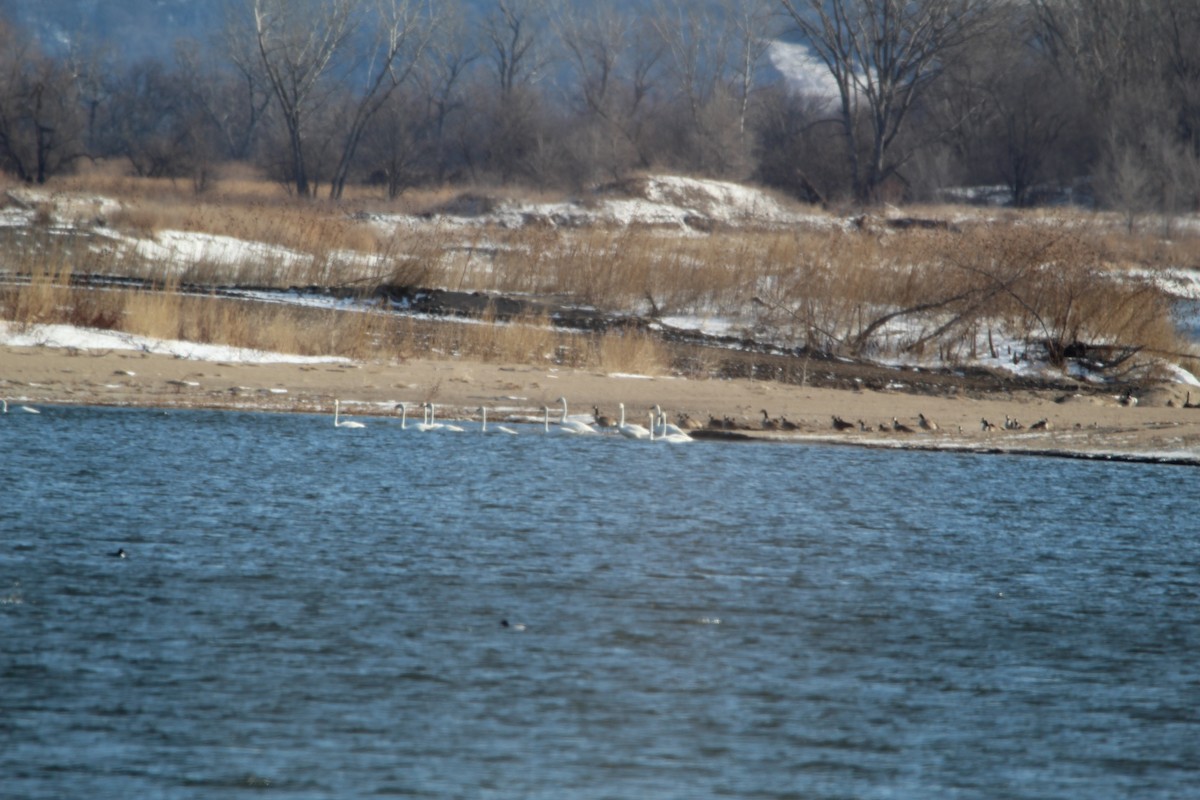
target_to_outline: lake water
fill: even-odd
[[[1178,467],[771,444],[665,444],[541,435],[535,428],[516,437],[400,431],[398,423],[369,419],[364,430],[334,429],[326,417],[203,412],[48,408],[0,418],[0,795],[6,798],[1090,798],[1182,798],[1200,794],[1200,543],[1196,518],[1199,472]]]

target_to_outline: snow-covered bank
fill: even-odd
[[[115,331],[84,328],[60,324],[19,326],[0,320],[0,344],[15,347],[49,347],[93,351],[116,350],[128,350],[198,361],[256,364],[286,363],[293,364],[349,363],[349,359],[339,357],[305,356],[183,341],[158,339]]]

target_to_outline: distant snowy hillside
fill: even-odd
[[[838,97],[838,88],[827,67],[803,44],[776,40],[771,42],[768,51],[768,57],[773,67],[779,72],[790,89],[796,93],[816,98],[825,98],[831,101]]]

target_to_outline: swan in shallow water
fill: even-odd
[[[335,399],[335,416],[334,423],[335,427],[348,428],[364,428],[366,427],[363,423],[347,420],[342,422],[339,418],[340,406],[340,401]]]
[[[423,415],[423,422],[414,424],[417,431],[426,432],[442,428],[441,424],[433,422],[431,415],[431,405],[428,403],[422,403]]]
[[[40,410],[27,405],[23,405],[18,407],[21,411],[32,414],[41,414]],[[0,400],[3,405],[3,413],[8,413],[9,409],[7,399]]]
[[[662,437],[672,434],[686,436],[688,441],[692,439],[686,432],[676,425],[667,421],[667,416],[657,403],[653,409],[662,429]]]
[[[479,411],[481,415],[481,433],[488,433],[487,420],[487,411],[486,407],[480,407]],[[516,431],[505,426],[497,426],[493,429],[498,432],[510,435],[517,435]]]
[[[559,424],[555,424],[552,428],[549,417],[550,410],[548,406],[543,406],[543,427],[544,433],[548,434],[555,433],[567,435],[577,435],[581,432],[571,427],[565,427]]]
[[[407,426],[406,419],[407,408],[405,403],[401,402],[395,406],[395,409],[399,409],[401,412],[401,430],[407,430]]]
[[[433,403],[428,403],[429,423],[439,429],[454,432],[464,432],[465,429],[457,425],[448,423],[442,424],[435,422],[435,407]]]
[[[561,397],[557,400],[562,404],[562,413],[559,423],[562,428],[574,433],[585,434],[598,434],[599,432],[582,421],[576,420],[568,419],[568,409],[566,397]]]
[[[669,443],[683,443],[695,441],[691,436],[674,425],[667,422],[667,416],[659,410],[658,419],[662,428],[662,432],[656,440]]]
[[[627,438],[636,439],[644,439],[651,438],[650,431],[644,427],[633,423],[626,423],[625,418],[625,408],[623,403],[619,403],[619,420],[617,429],[619,433]]]

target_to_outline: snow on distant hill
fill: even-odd
[[[793,92],[813,98],[825,99],[831,102],[839,97],[838,88],[829,70],[804,44],[776,40],[771,42],[768,49],[768,57],[772,65],[782,75],[785,82]]]

